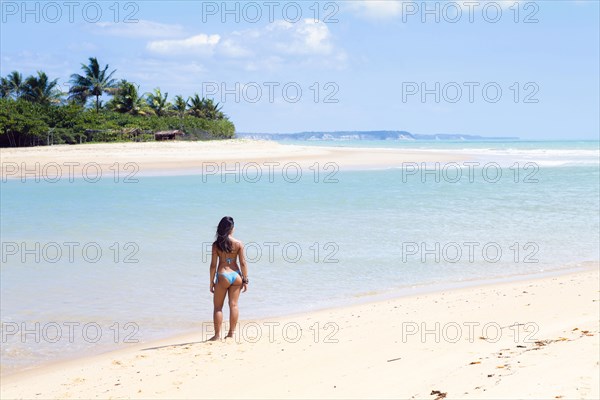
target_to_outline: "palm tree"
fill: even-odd
[[[5,98],[9,98],[11,94],[11,90],[8,79],[1,76],[0,81],[0,98],[4,99]]]
[[[80,102],[84,104],[90,96],[94,96],[96,100],[95,104],[96,112],[99,112],[100,106],[100,97],[103,93],[114,94],[118,82],[112,77],[116,70],[114,70],[107,75],[108,63],[102,70],[96,57],[90,57],[88,65],[81,64],[84,75],[74,74],[71,75],[71,84],[73,85],[70,90],[70,99]]]
[[[145,115],[152,112],[152,109],[150,108],[143,95],[141,97],[138,93],[138,88],[134,84],[122,79],[113,98],[109,104],[114,111],[122,113],[127,113],[133,115]]]
[[[204,105],[208,119],[217,120],[224,119],[225,115],[222,111],[221,112],[222,108],[218,103],[215,104],[212,99],[205,99]]]
[[[203,99],[200,98],[198,94],[194,94],[194,96],[190,97],[188,100],[187,105],[189,109],[189,113],[194,116],[199,117],[201,116],[202,112]]]
[[[176,111],[181,119],[185,113],[186,110],[188,105],[185,99],[180,95],[179,95],[175,97],[174,102],[172,106],[172,109]]]
[[[160,88],[156,88],[153,93],[148,94],[147,99],[148,106],[155,112],[157,116],[163,116],[168,109],[172,106],[167,102],[168,94],[169,93],[165,93],[163,97]]]
[[[24,84],[22,97],[26,100],[45,105],[56,104],[60,102],[61,93],[57,86],[57,79],[50,81],[45,72],[38,71],[37,76],[31,76],[26,79]]]
[[[213,99],[200,98],[198,94],[193,95],[195,96],[190,97],[188,106],[190,114],[196,117],[212,120],[223,119],[224,115],[221,111],[221,107],[219,107],[219,103],[214,104]]]
[[[8,97],[14,95],[15,99],[20,98],[23,94],[25,87],[22,74],[17,71],[12,71],[6,78],[2,78],[0,85],[2,92],[2,97]]]

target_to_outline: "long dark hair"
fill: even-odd
[[[216,241],[214,242],[220,251],[227,253],[231,253],[233,249],[233,243],[229,237],[234,227],[234,222],[233,218],[229,216],[224,216],[220,221],[217,228],[216,237]]]

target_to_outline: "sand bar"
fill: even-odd
[[[356,169],[374,169],[396,167],[401,167],[402,163],[417,162],[446,162],[466,160],[468,156],[447,151],[430,151],[417,149],[332,147],[285,145],[276,142],[241,139],[234,140],[195,142],[175,141],[169,142],[118,143],[46,146],[23,148],[0,148],[1,170],[2,178],[20,178],[26,171],[30,171],[29,176],[34,178],[36,167],[39,175],[52,177],[56,175],[56,169],[50,164],[58,164],[64,176],[72,172],[75,177],[79,177],[83,168],[92,163],[99,164],[103,171],[109,173],[117,168],[124,170],[125,163],[134,163],[140,174],[156,174],[199,173],[203,171],[212,171],[215,164],[221,169],[221,163],[227,163],[223,168],[233,169],[236,163],[240,163],[242,168],[248,162],[258,163],[261,168],[270,168],[263,163],[279,163],[271,168],[280,169],[287,163],[296,162],[304,169],[319,162],[322,168],[327,163],[334,163],[339,170]],[[87,173],[93,173],[95,169],[91,166]]]
[[[438,399],[445,392],[448,398],[495,399],[540,398],[599,398],[600,304],[598,263],[591,263],[585,271],[558,276],[473,287],[393,299],[267,320],[243,321],[244,338],[218,342],[202,342],[209,332],[199,332],[87,358],[47,366],[2,378],[2,399],[19,398],[302,398],[405,398]],[[259,326],[263,334],[256,337]],[[282,327],[289,326],[286,335]]]

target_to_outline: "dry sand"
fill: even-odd
[[[19,398],[170,398],[403,398],[436,399],[448,398],[499,399],[535,398],[596,399],[600,398],[599,339],[599,264],[593,263],[587,271],[558,276],[473,287],[394,299],[268,320],[243,321],[238,339],[218,342],[202,342],[211,333],[206,331],[83,359],[47,366],[2,379],[1,398]],[[258,327],[263,333],[257,338]]]
[[[241,168],[249,162],[259,163],[260,168],[266,170],[271,167],[263,163],[275,163],[272,168],[280,169],[288,163],[297,163],[304,169],[319,162],[321,171],[326,163],[334,163],[339,170],[354,169],[400,167],[402,163],[417,162],[445,162],[467,160],[467,156],[441,151],[429,151],[414,149],[318,147],[312,146],[284,145],[275,142],[238,139],[223,141],[191,142],[174,141],[170,142],[119,143],[47,146],[24,148],[0,148],[1,173],[3,178],[20,178],[24,172],[29,171],[28,180],[37,176],[53,178],[57,175],[57,164],[65,179],[71,174],[77,178],[81,176],[83,168],[89,168],[86,173],[92,176],[95,172],[95,163],[101,167],[105,174],[112,174],[117,168],[122,174],[137,169],[136,173],[144,174],[192,172],[214,171],[215,166],[220,169],[235,169],[235,163],[239,163]],[[135,165],[126,167],[127,162]]]

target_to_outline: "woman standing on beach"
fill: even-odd
[[[238,300],[241,292],[245,292],[249,283],[243,243],[232,237],[234,229],[234,221],[232,217],[226,216],[221,219],[217,229],[216,239],[212,246],[212,256],[210,268],[210,290],[214,295],[214,311],[213,315],[215,335],[209,340],[214,341],[220,339],[220,333],[223,317],[222,309],[226,295],[228,295],[230,314],[230,327],[226,338],[232,338],[234,334],[237,323],[239,313],[238,306]],[[238,259],[241,266],[241,272],[236,260]]]

